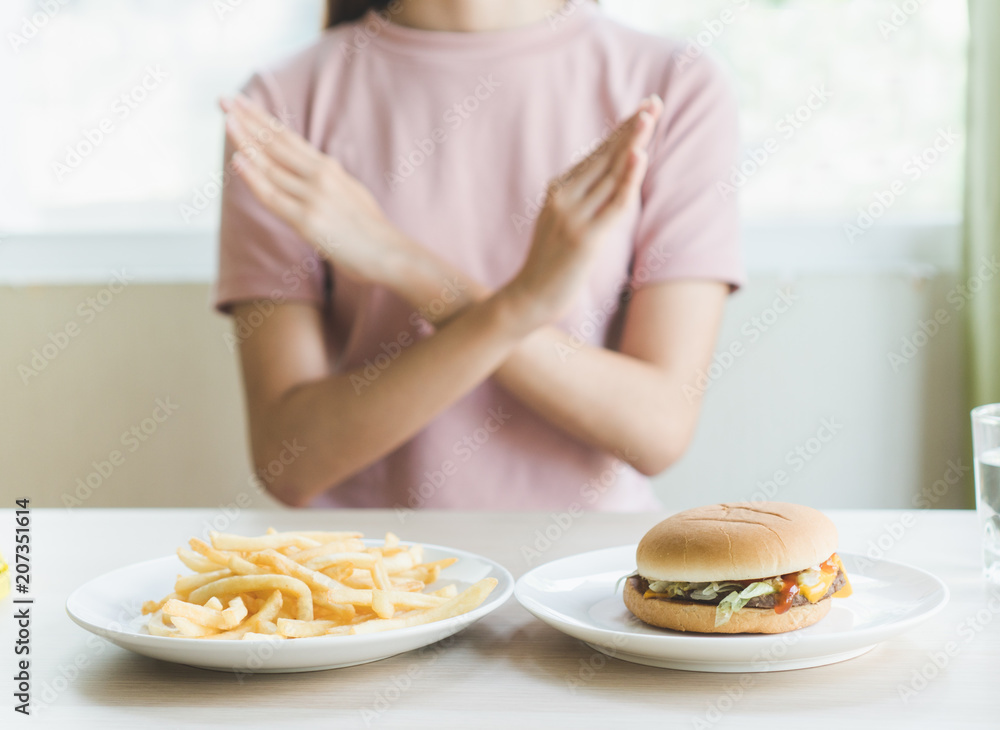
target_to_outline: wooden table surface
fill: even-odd
[[[882,551],[885,558],[915,565],[939,575],[951,588],[951,604],[930,621],[858,658],[835,665],[795,671],[752,674],[709,674],[657,669],[607,658],[535,619],[514,600],[460,634],[439,651],[405,654],[367,665],[313,673],[241,676],[173,665],[135,655],[89,635],[66,617],[64,601],[77,586],[114,568],[168,554],[193,535],[204,535],[212,522],[228,531],[255,535],[266,529],[357,529],[372,537],[391,529],[404,539],[448,545],[494,558],[518,576],[538,563],[594,549],[636,542],[663,515],[585,514],[574,518],[531,565],[526,551],[557,520],[550,514],[520,514],[370,511],[32,510],[32,700],[37,704],[30,720],[14,712],[14,605],[9,597],[0,603],[0,641],[4,727],[121,728],[225,726],[259,727],[512,728],[603,728],[644,720],[643,727],[739,728],[762,727],[1000,727],[1000,589],[981,580],[976,514],[966,511],[828,511],[840,529],[842,552]],[[0,549],[9,560],[13,551],[14,512],[0,511]]]

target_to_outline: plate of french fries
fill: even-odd
[[[431,644],[457,633],[505,603],[513,592],[514,579],[504,567],[487,558],[453,548],[404,542],[390,532],[381,540],[364,539],[360,532],[280,532],[270,529],[266,534],[252,537],[210,531],[207,541],[194,537],[174,555],[131,565],[92,580],[75,591],[67,601],[67,613],[81,627],[121,647],[149,657],[209,669],[243,672],[295,672],[339,668],[375,661]]]

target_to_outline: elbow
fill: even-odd
[[[689,446],[693,435],[693,428],[675,429],[660,429],[661,436],[649,440],[629,462],[631,466],[644,476],[653,477],[658,475],[665,471],[682,458]]]
[[[270,495],[286,506],[295,508],[306,507],[318,490],[311,489],[302,477],[301,470],[286,456],[285,451],[271,452],[279,455],[275,458],[267,458],[268,449],[253,448],[253,458],[254,474],[258,481]]]
[[[269,483],[265,482],[265,486],[269,494],[287,507],[296,508],[306,507],[310,501],[308,495],[291,484],[274,481]]]
[[[678,453],[670,449],[660,447],[654,451],[632,461],[630,465],[643,475],[649,477],[654,477],[665,471],[679,459],[683,452]]]

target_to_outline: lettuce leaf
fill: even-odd
[[[690,597],[695,600],[714,600],[719,594],[734,588],[738,590],[742,588],[742,584],[734,581],[724,581],[720,582],[711,582],[691,592]]]
[[[653,592],[666,594],[669,598],[687,592],[692,584],[684,582],[666,581],[651,581],[648,588]]]
[[[741,609],[753,598],[771,594],[776,592],[776,588],[769,582],[754,582],[741,591],[734,591],[730,593],[721,600],[717,608],[715,622],[715,628],[727,623],[735,612]]]

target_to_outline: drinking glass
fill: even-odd
[[[985,577],[992,582],[1000,583],[1000,404],[991,404],[977,407],[971,411],[973,434],[974,468],[977,510],[981,528]]]

